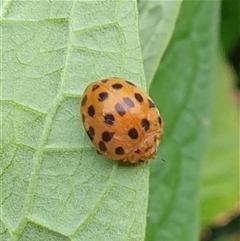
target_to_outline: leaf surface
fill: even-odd
[[[182,1],[183,0],[171,1],[157,0],[147,1],[141,0],[138,5],[140,17],[139,18],[139,31],[143,57],[145,76],[149,85],[158,67],[161,58],[168,44],[173,32],[177,17],[179,13]]]
[[[111,76],[117,76],[128,79],[145,88],[145,85],[137,25],[138,19],[136,1],[9,1],[3,1],[1,10],[2,46],[1,106],[2,110],[1,125],[2,131],[0,191],[2,189],[1,202],[1,240],[8,240],[86,240],[126,240],[143,240],[145,231],[148,193],[148,165],[140,165],[132,167],[123,167],[96,154],[84,131],[79,119],[79,99],[87,84],[96,79]]]

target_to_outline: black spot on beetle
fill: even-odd
[[[108,151],[107,150],[105,143],[102,141],[101,140],[98,144],[100,150],[104,152]]]
[[[124,153],[125,153],[123,148],[120,146],[121,147],[117,147],[115,150],[115,154],[120,155],[124,155]]]
[[[137,93],[134,94],[136,100],[139,102],[142,102],[143,100],[143,98],[141,94]]]
[[[103,83],[105,83],[109,81],[109,79],[104,79],[100,81]]]
[[[147,131],[148,130],[150,126],[150,122],[146,119],[142,119],[141,124],[141,125],[144,129],[145,130]]]
[[[96,86],[95,84],[92,88],[92,92],[96,90],[96,89],[100,87],[100,86],[96,84]]]
[[[162,119],[159,115],[158,120],[158,122],[161,126],[162,122]]]
[[[149,99],[148,100],[149,108],[154,108],[155,106],[153,102]]]
[[[128,136],[132,139],[137,139],[138,137],[138,133],[136,129],[135,128],[131,128],[128,132]]]
[[[95,110],[93,106],[94,105],[92,105],[88,107],[88,112],[89,116],[93,117],[95,114]]]
[[[125,82],[129,84],[129,85],[136,86],[136,85],[131,82],[126,80]]]
[[[91,140],[93,140],[95,133],[94,129],[91,125],[88,130],[86,132]]]
[[[115,133],[114,132],[110,132],[106,131],[102,133],[102,140],[105,142],[109,142],[111,140]]]
[[[103,92],[99,94],[98,97],[98,101],[102,102],[103,101],[107,99],[108,97],[108,93],[107,92]]]
[[[115,105],[115,109],[117,113],[121,116],[125,115],[126,112],[123,107],[120,103],[118,103]]]
[[[123,100],[126,105],[130,108],[133,108],[134,106],[134,102],[128,97],[124,97]]]
[[[104,117],[104,122],[109,125],[113,125],[115,120],[114,116],[111,114],[106,114]]]
[[[85,95],[82,100],[81,105],[82,106],[84,106],[87,100],[87,95]]]
[[[124,86],[123,85],[119,83],[116,83],[112,85],[112,88],[116,90],[120,89]]]

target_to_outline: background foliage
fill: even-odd
[[[231,16],[231,26],[235,14],[231,14],[237,2],[224,3],[229,12],[221,15],[220,1],[123,1],[1,1],[1,111],[0,188],[1,192],[0,227],[0,240],[75,240],[136,240],[193,241],[199,239],[200,228],[210,225],[220,213],[227,213],[238,199],[238,127],[236,109],[230,97],[233,76],[226,63],[224,54],[220,54],[219,36],[220,16]],[[130,80],[148,91],[161,111],[165,124],[165,132],[155,160],[138,166],[123,167],[96,154],[79,121],[78,104],[83,90],[92,80],[109,76],[118,76]],[[223,48],[226,53],[231,52],[234,44],[240,36],[222,20],[221,36],[225,36]],[[225,31],[229,31],[229,39],[224,35]]]

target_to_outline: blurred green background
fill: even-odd
[[[215,97],[212,104],[213,124],[210,129],[209,142],[206,155],[204,159],[202,178],[201,207],[203,229],[201,236],[201,241],[235,241],[240,240],[240,217],[239,194],[239,121],[240,65],[240,1],[232,0],[223,0],[221,8],[220,37],[220,49],[219,78],[214,85],[214,90],[218,89],[219,91],[214,92]],[[221,113],[224,108],[229,111],[221,119]],[[238,150],[236,162],[236,154],[234,152],[236,144]],[[223,150],[218,150],[220,146]],[[237,180],[235,175],[237,171]],[[215,173],[211,171],[215,169]]]
[[[192,168],[190,162],[184,164],[181,158],[181,152],[176,151],[182,143],[181,147],[184,151],[184,145],[188,147],[188,151],[192,148],[190,144],[186,142],[184,135],[174,136],[169,129],[174,128],[175,135],[179,126],[186,129],[180,116],[177,112],[185,108],[185,116],[198,115],[198,119],[205,116],[204,110],[199,100],[207,99],[206,90],[199,95],[197,91],[193,94],[195,98],[188,97],[198,88],[204,88],[204,79],[201,85],[191,86],[186,83],[191,77],[191,71],[195,72],[196,79],[200,78],[197,65],[193,60],[197,51],[201,52],[201,56],[208,55],[203,48],[191,45],[191,36],[198,34],[198,39],[205,35],[208,39],[206,46],[216,54],[213,78],[211,85],[210,99],[206,100],[211,105],[209,110],[210,116],[205,120],[208,126],[206,142],[204,148],[200,151],[201,144],[195,149],[202,160],[201,166],[200,191],[200,236],[199,241],[235,241],[240,240],[239,177],[239,126],[240,50],[240,1],[232,0],[222,0],[220,12],[216,11],[217,5],[211,8],[205,4],[205,14],[209,11],[206,17],[213,33],[215,29],[217,16],[219,13],[219,35],[214,47],[209,42],[214,41],[214,35],[209,34],[203,21],[198,19],[200,11],[204,12],[199,5],[183,1],[172,38],[164,53],[159,66],[151,83],[150,90],[150,95],[157,100],[159,95],[159,90],[170,94],[164,96],[165,98],[158,102],[160,106],[158,106],[166,120],[166,127],[163,139],[171,139],[170,144],[163,141],[160,147],[160,151],[163,158],[169,160],[181,160],[181,165],[188,169]],[[164,231],[172,232],[166,223],[170,220],[181,219],[177,223],[180,227],[188,218],[183,213],[194,208],[192,202],[183,204],[184,208],[179,213],[172,211],[161,210],[157,203],[163,203],[167,207],[170,199],[169,189],[176,188],[176,183],[182,182],[179,186],[183,185],[183,180],[188,174],[183,171],[180,177],[171,177],[162,172],[162,167],[155,163],[151,163],[149,217],[147,235],[147,240],[157,240],[164,237]],[[170,164],[168,168],[177,175],[181,173],[179,165]],[[157,180],[173,184],[163,189],[157,187]],[[196,112],[192,111],[188,101],[184,102],[184,98],[195,101]],[[188,223],[188,228],[194,230],[197,225]],[[186,68],[182,70],[179,60],[185,63]],[[180,189],[179,193],[183,193],[187,196],[189,192]],[[186,181],[185,186],[188,190],[192,186]],[[154,216],[154,210],[159,212],[161,217]],[[206,65],[211,66],[211,60],[207,59]],[[204,78],[211,80],[211,73]],[[193,188],[192,195],[199,195]],[[168,197],[162,197],[161,193],[167,193]],[[151,76],[145,69],[146,77]],[[190,39],[189,43],[184,42],[186,38]],[[192,135],[192,141],[198,135]],[[211,18],[208,14],[217,15]],[[195,10],[196,15],[195,20],[193,14]],[[159,194],[154,194],[157,189]],[[187,234],[181,234],[183,238]],[[190,24],[193,18],[194,23]],[[172,68],[172,73],[168,70]],[[172,89],[168,87],[172,84]],[[176,138],[181,140],[176,142]],[[158,80],[166,80],[162,82]]]

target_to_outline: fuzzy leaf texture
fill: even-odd
[[[94,149],[83,129],[79,116],[79,99],[87,84],[96,79],[111,76],[118,76],[130,80],[146,90],[138,32],[138,13],[136,1],[1,1],[1,8],[1,54],[2,58],[1,73],[1,126],[2,130],[0,191],[2,191],[1,204],[0,240],[40,241],[53,240],[63,241],[94,240],[104,241],[109,240],[144,240],[147,214],[149,164],[145,164],[132,167],[123,167],[96,154]]]
[[[140,16],[139,17],[139,28],[140,40],[142,48],[145,75],[149,86],[153,78],[158,67],[159,63],[172,35],[179,12],[181,6],[182,0],[172,1],[158,0],[154,0],[148,1],[140,0],[138,7]]]

